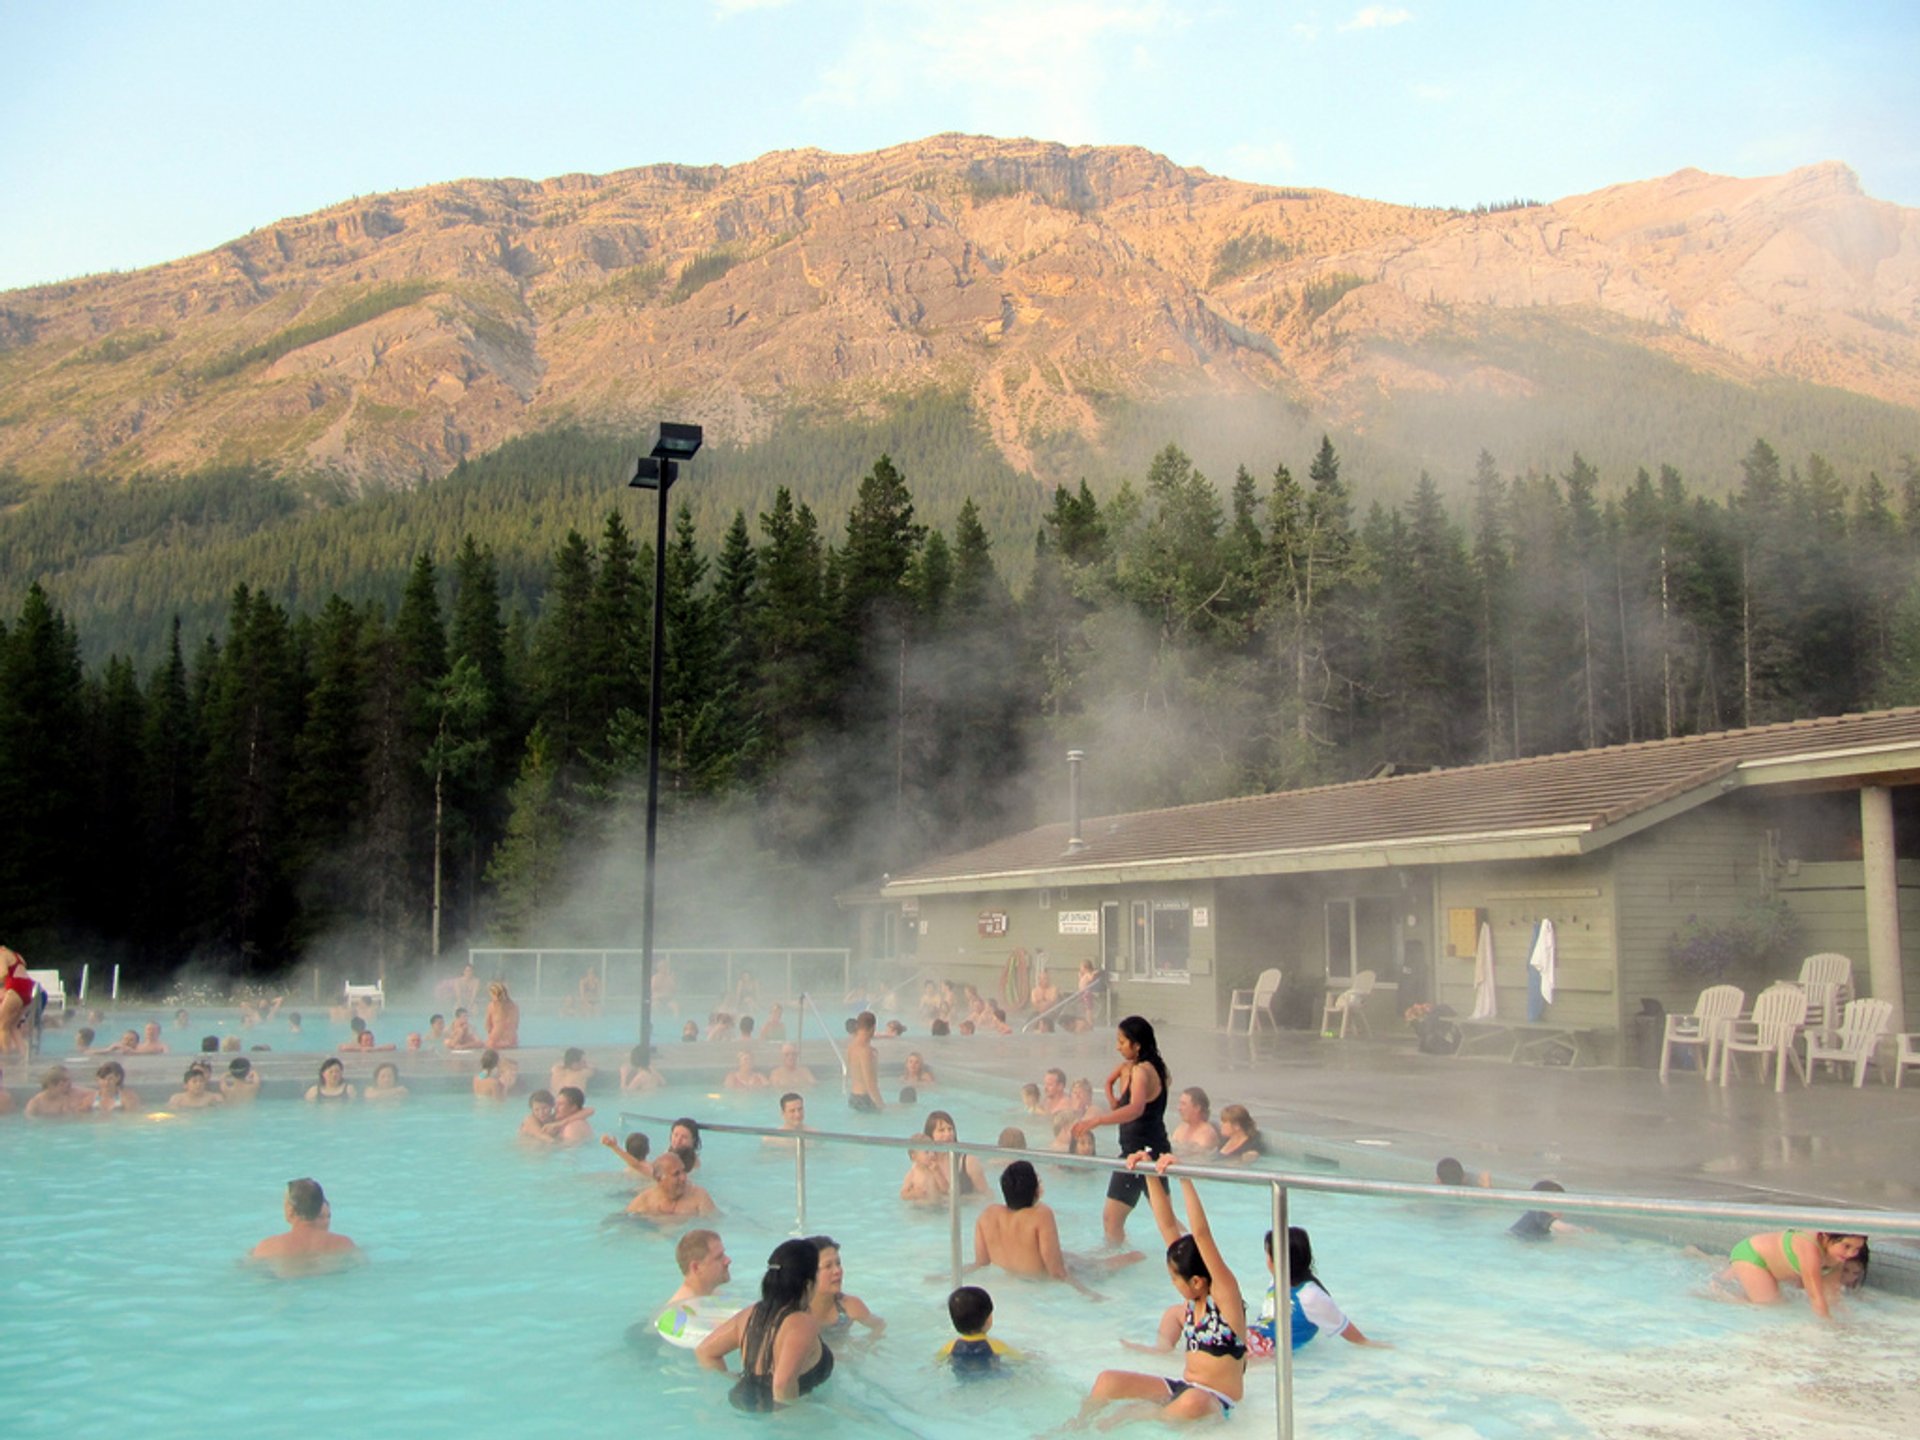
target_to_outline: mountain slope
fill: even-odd
[[[784,151],[735,168],[658,166],[600,177],[460,182],[342,204],[161,267],[0,294],[0,465],[30,478],[250,461],[388,483],[426,480],[513,437],[573,422],[639,428],[664,412],[699,421],[740,444],[765,436],[796,405],[849,416],[882,414],[896,397],[932,388],[963,393],[1006,461],[1045,476],[1104,448],[1128,411],[1246,400],[1418,454],[1420,433],[1452,416],[1497,417],[1566,401],[1578,377],[1553,379],[1551,359],[1599,342],[1749,391],[1799,381],[1880,402],[1870,464],[1913,446],[1920,401],[1920,213],[1866,198],[1845,167],[1824,164],[1770,179],[1735,180],[1689,172],[1540,205],[1471,216],[1227,181],[1135,149],[1085,148],[947,135],[862,156]],[[1548,454],[1582,439],[1526,416]]]

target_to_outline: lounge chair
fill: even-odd
[[[1243,1012],[1247,1015],[1245,1032],[1249,1037],[1253,1034],[1262,1020],[1273,1030],[1278,1031],[1277,1019],[1272,1012],[1272,1005],[1282,982],[1282,971],[1277,968],[1268,968],[1261,972],[1253,989],[1236,989],[1232,991],[1226,1029],[1229,1034],[1233,1033],[1236,1016]]]
[[[1720,1038],[1727,1023],[1737,1017],[1745,1004],[1745,994],[1738,986],[1717,984],[1702,991],[1691,1014],[1668,1014],[1665,1019],[1659,1074],[1662,1083],[1668,1080],[1672,1050],[1676,1047],[1693,1047],[1698,1049],[1703,1080],[1710,1080]]]
[[[1803,1071],[1803,1085],[1809,1085],[1814,1065],[1820,1061],[1854,1065],[1854,1088],[1862,1087],[1867,1066],[1874,1061],[1881,1038],[1889,1030],[1892,1020],[1892,1003],[1884,999],[1855,999],[1847,1003],[1839,1027],[1828,1036],[1809,1031],[1805,1037],[1805,1065]]]
[[[1726,1087],[1734,1055],[1749,1053],[1762,1057],[1761,1075],[1764,1080],[1768,1056],[1776,1065],[1775,1092],[1783,1091],[1788,1063],[1806,1073],[1794,1043],[1807,1018],[1807,993],[1796,984],[1775,984],[1760,995],[1749,1018],[1728,1021],[1720,1040],[1720,1084]]]

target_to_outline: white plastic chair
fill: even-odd
[[[1245,1034],[1252,1036],[1261,1020],[1277,1032],[1279,1027],[1272,1011],[1273,1002],[1282,982],[1282,971],[1277,968],[1267,968],[1260,973],[1252,989],[1237,988],[1232,991],[1226,1029],[1229,1034],[1233,1033],[1236,1016],[1243,1012],[1247,1015]]]
[[[1894,1070],[1894,1085],[1896,1089],[1901,1088],[1905,1070],[1910,1067],[1920,1068],[1920,1033],[1908,1032],[1895,1035],[1897,1046]]]
[[[1805,1037],[1805,1065],[1803,1069],[1803,1085],[1809,1085],[1815,1063],[1822,1060],[1840,1064],[1852,1063],[1854,1067],[1854,1088],[1862,1087],[1867,1066],[1874,1061],[1880,1041],[1892,1024],[1892,1004],[1886,999],[1854,999],[1846,1005],[1840,1025],[1830,1037],[1809,1032]]]
[[[1703,1081],[1710,1080],[1720,1037],[1727,1023],[1738,1016],[1745,1003],[1745,994],[1740,987],[1722,984],[1709,987],[1702,991],[1691,1014],[1668,1014],[1665,1019],[1659,1074],[1662,1083],[1668,1080],[1672,1050],[1676,1047],[1696,1047],[1699,1051]]]
[[[1810,1011],[1817,1010],[1819,1030],[1830,1031],[1838,1027],[1840,1014],[1845,1005],[1854,998],[1851,958],[1835,952],[1824,952],[1804,958],[1799,977],[1799,984],[1807,991]]]
[[[373,1004],[376,1008],[384,1010],[384,983],[379,981],[369,985],[357,985],[350,982],[345,984],[345,994],[344,1003],[351,1007],[357,1000],[364,1000]]]
[[[60,973],[57,969],[26,969],[26,976],[40,986],[46,995],[46,1011],[64,1013],[67,1008],[67,999]]]
[[[1762,1056],[1761,1077],[1765,1077],[1767,1057],[1772,1057],[1776,1067],[1775,1092],[1783,1092],[1788,1063],[1806,1073],[1794,1043],[1807,1018],[1807,995],[1798,985],[1776,984],[1759,995],[1750,1018],[1729,1021],[1720,1039],[1720,1085],[1726,1087],[1734,1055],[1749,1053]]]
[[[1328,996],[1324,1007],[1321,1025],[1322,1034],[1327,1033],[1337,1012],[1340,1017],[1339,1039],[1346,1039],[1350,1021],[1370,1037],[1371,1031],[1365,1015],[1365,1001],[1375,987],[1376,977],[1374,970],[1368,969],[1356,973],[1350,986],[1336,995]]]

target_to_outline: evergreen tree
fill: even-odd
[[[494,931],[501,940],[514,941],[529,937],[536,922],[558,901],[558,885],[562,871],[565,830],[558,794],[558,776],[545,728],[537,724],[527,739],[525,753],[510,795],[510,812],[505,835],[488,868],[486,878],[495,888]]]
[[[133,976],[139,979],[148,962],[163,972],[185,959],[187,938],[194,927],[193,894],[203,889],[194,863],[198,734],[198,724],[181,643],[181,625],[175,618],[166,657],[150,679],[146,698],[139,784],[130,794],[136,796],[144,835],[144,861],[135,871],[139,914]]]

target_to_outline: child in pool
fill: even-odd
[[[947,1364],[962,1378],[975,1378],[1002,1372],[1004,1363],[1021,1360],[1020,1352],[988,1334],[992,1327],[994,1311],[991,1295],[981,1286],[962,1286],[952,1291],[948,1301],[949,1317],[957,1336],[937,1352],[936,1359]]]

